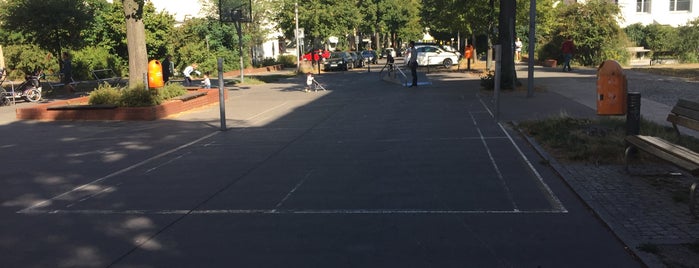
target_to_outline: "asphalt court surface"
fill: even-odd
[[[38,230],[27,238],[49,242],[8,258],[11,264],[101,267],[192,267],[207,263],[217,267],[316,267],[475,267],[548,266],[585,267],[592,265],[635,267],[639,265],[601,223],[593,217],[555,176],[541,165],[519,137],[495,121],[484,100],[478,93],[477,81],[468,82],[433,79],[432,85],[410,89],[379,81],[375,74],[348,72],[319,76],[329,91],[302,93],[301,80],[232,92],[226,107],[228,131],[217,131],[217,109],[213,107],[154,123],[37,123],[33,127],[46,133],[55,127],[69,129],[66,133],[55,133],[63,143],[54,146],[53,154],[41,158],[63,164],[35,171],[3,171],[3,177],[33,177],[32,183],[18,182],[4,192],[15,202],[3,202],[13,210],[8,226],[22,224]],[[41,150],[41,145],[14,159],[18,163]],[[29,261],[27,255],[44,253],[44,259]],[[4,241],[20,241],[7,232]]]

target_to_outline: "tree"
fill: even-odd
[[[514,30],[515,20],[516,4],[515,0],[500,0],[499,28],[498,26],[499,34],[498,40],[501,47],[501,88],[506,89],[514,89],[516,81],[516,75],[514,65],[514,37],[515,33]]]
[[[136,85],[143,80],[143,76],[147,71],[147,65],[146,38],[144,22],[144,0],[123,0],[124,14],[125,15],[129,66],[129,85]]]
[[[94,7],[84,1],[66,0],[14,0],[10,1],[0,2],[0,19],[3,31],[8,30],[21,33],[26,42],[35,44],[57,56],[65,49],[80,49],[84,44],[81,32],[89,27]],[[56,57],[59,61],[61,57]]]
[[[590,0],[584,4],[576,3],[563,7],[558,18],[558,30],[551,40],[557,44],[554,46],[560,48],[563,36],[572,36],[575,41],[577,51],[573,59],[584,66],[596,66],[600,64],[605,60],[612,59],[622,62],[628,61],[629,55],[625,48],[626,46],[625,36],[617,22],[620,18],[620,10],[618,4],[604,0]]]

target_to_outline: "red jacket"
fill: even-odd
[[[572,40],[567,40],[563,42],[561,51],[562,51],[563,54],[573,54],[575,50],[575,46]]]

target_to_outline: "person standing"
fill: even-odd
[[[171,55],[167,55],[161,65],[163,69],[163,71],[162,69],[164,83],[166,83],[168,82],[170,77],[174,72],[174,68],[173,64],[171,60]]]
[[[72,85],[73,81],[72,76],[72,65],[70,56],[67,52],[63,52],[62,55],[62,59],[60,68],[61,82],[65,85],[63,86],[67,89],[68,93],[72,93],[76,91]]]
[[[515,46],[515,57],[516,61],[521,61],[521,55],[523,43],[522,42],[520,39],[521,38],[516,38],[516,40],[514,44]]]
[[[566,71],[566,68],[570,73],[571,69],[570,62],[573,56],[573,54],[575,50],[575,46],[573,41],[572,36],[568,36],[564,42],[563,41],[561,50],[564,58],[563,69],[563,71]]]
[[[195,71],[198,66],[198,64],[194,63],[185,68],[183,72],[184,78],[184,85],[187,86],[191,86],[192,84],[191,72],[195,72]]]
[[[415,42],[410,40],[409,45],[409,59],[408,63],[410,67],[411,71],[412,79],[412,84],[408,87],[416,87],[418,78],[417,77],[417,70],[418,64],[417,59],[418,53],[415,47]]]

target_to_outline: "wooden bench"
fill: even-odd
[[[656,52],[653,52],[651,58],[650,65],[653,65],[654,63],[659,64],[676,62],[677,61],[677,57],[676,52],[672,51],[660,51]]]
[[[694,178],[699,174],[699,153],[693,151],[689,149],[657,137],[640,135],[630,135],[625,138],[628,145],[625,151],[626,171],[629,172],[629,160],[633,147],[673,164],[688,173]],[[680,137],[679,126],[694,130],[699,130],[699,103],[682,99],[677,102],[666,119],[672,123],[678,137]],[[690,197],[689,204],[690,212],[697,217],[699,213],[697,206],[698,199],[696,192],[698,185],[695,181],[690,187]]]

